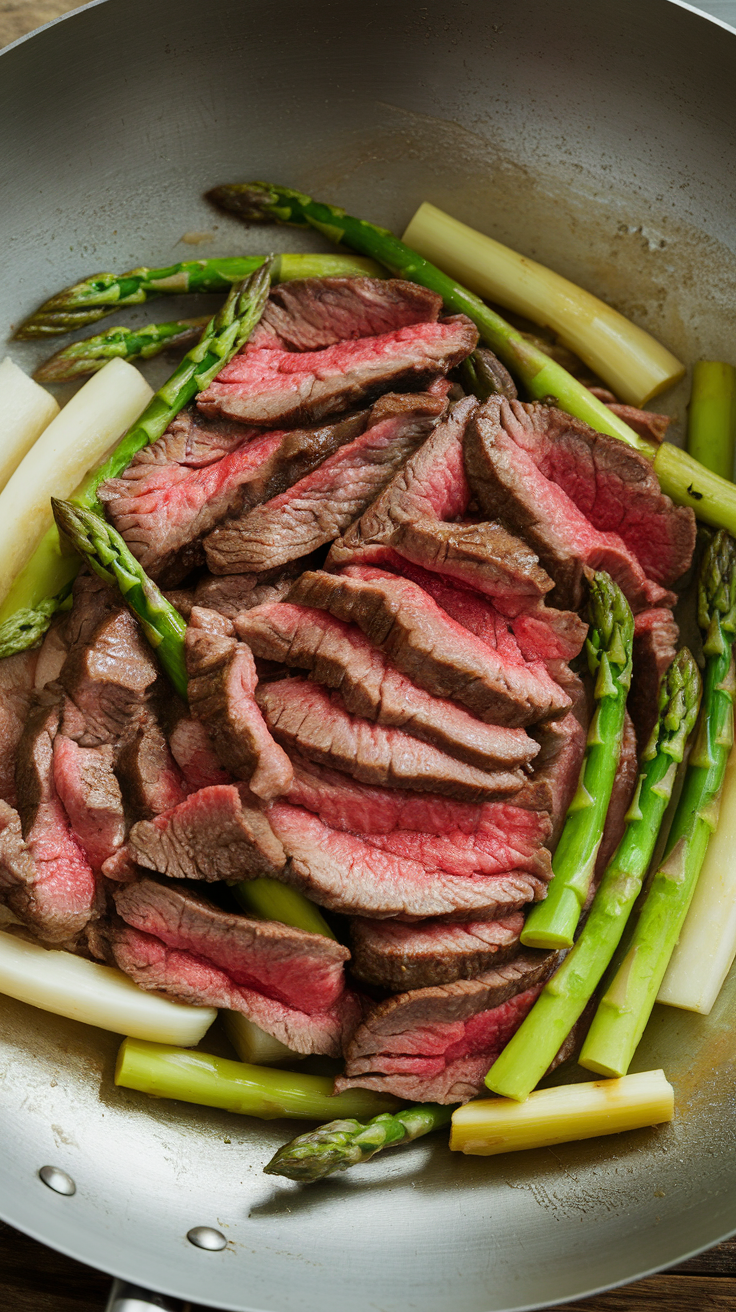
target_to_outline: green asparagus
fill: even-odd
[[[306,1183],[321,1179],[368,1160],[384,1148],[410,1142],[449,1123],[454,1107],[435,1104],[417,1104],[393,1114],[384,1113],[375,1117],[366,1124],[354,1119],[338,1119],[297,1137],[279,1149],[263,1171],[267,1174],[284,1176],[293,1180]]]
[[[627,825],[620,844],[607,867],[579,938],[487,1075],[485,1084],[494,1092],[523,1101],[540,1080],[584,1010],[614,954],[645,877],[674,784],[678,764],[682,762],[685,746],[697,718],[701,694],[701,678],[696,664],[688,649],[682,649],[665,673],[660,686],[658,721],[644,753],[637,790],[626,818]]]
[[[670,829],[662,863],[656,871],[625,957],[597,1009],[580,1058],[580,1065],[606,1075],[625,1075],[642,1035],[693,896],[709,840],[717,822],[721,787],[733,738],[733,705],[736,688],[732,650],[736,628],[736,543],[722,530],[710,540],[701,563],[698,584],[698,621],[704,636],[705,673],[703,697],[697,736],[689,758],[683,787]]]
[[[159,1097],[166,1097],[265,1119],[288,1118],[315,1120],[335,1112],[344,1116],[369,1116],[395,1109],[399,1101],[389,1095],[357,1089],[333,1096],[333,1078],[266,1068],[159,1043],[126,1038],[120,1047],[115,1072],[115,1084]]]
[[[693,367],[691,398],[688,413],[687,449],[691,456],[699,461],[708,469],[726,479],[732,479],[734,470],[734,452],[736,441],[736,371],[730,364],[714,361],[697,361]]]
[[[335,940],[335,936],[316,905],[312,903],[298,890],[267,877],[263,877],[241,881],[232,886],[232,891],[241,906],[250,914],[268,920],[273,920]]]
[[[264,260],[248,279],[232,287],[225,303],[207,325],[198,343],[188,351],[172,375],[153,397],[135,424],[131,427],[105,462],[86,477],[74,494],[74,503],[86,509],[99,510],[97,489],[104,480],[120,476],[138,451],[157,440],[182,408],[210,382],[247,340],[262,315],[270,285],[270,260]],[[23,650],[39,638],[49,626],[54,614],[61,608],[80,565],[79,557],[65,551],[53,526],[42,539],[32,556],[16,579],[0,609],[0,651],[4,656]]]
[[[183,319],[131,329],[119,326],[109,328],[99,334],[73,343],[52,355],[35,370],[33,378],[40,383],[61,383],[91,374],[102,368],[109,359],[122,358],[129,361],[152,358],[166,349],[188,345],[200,336],[202,328],[209,322],[209,315],[200,318]]]
[[[520,940],[527,946],[548,948],[571,947],[578,920],[590,886],[621,750],[626,702],[632,671],[633,619],[628,603],[618,587],[607,574],[599,573],[591,579],[588,612],[590,627],[586,644],[586,653],[590,672],[594,679],[595,712],[588,732],[586,750],[577,791],[569,807],[563,830],[553,858],[553,877],[545,900],[535,905],[527,918]]]
[[[267,183],[253,182],[215,187],[207,196],[218,207],[237,214],[249,222],[274,222],[315,229],[336,243],[343,243],[380,261],[395,275],[415,281],[441,294],[448,309],[466,314],[477,325],[482,339],[499,357],[534,400],[552,397],[560,408],[590,424],[596,430],[621,439],[652,461],[663,491],[677,503],[691,507],[700,520],[736,534],[736,487],[666,441],[658,447],[636,433],[532,341],[528,340],[474,294],[405,245],[389,231],[350,216],[337,207],[320,203],[296,191]]]
[[[100,273],[64,289],[42,304],[18,329],[15,336],[21,339],[45,337],[67,333],[87,326],[123,307],[141,304],[161,294],[208,293],[225,292],[257,270],[269,257],[262,255],[188,261],[157,269],[140,267],[124,274]],[[272,277],[276,282],[308,277],[343,276],[386,276],[373,260],[356,257],[306,253],[275,256]]]

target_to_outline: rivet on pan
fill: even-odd
[[[62,1195],[71,1196],[75,1194],[76,1190],[75,1182],[69,1174],[59,1168],[49,1165],[41,1167],[38,1174],[43,1183],[52,1190]]]
[[[205,1250],[218,1251],[226,1247],[227,1241],[223,1234],[216,1229],[206,1226],[198,1226],[191,1229],[187,1234],[187,1238],[193,1245]]]

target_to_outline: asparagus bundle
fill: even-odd
[[[486,1085],[497,1093],[523,1101],[540,1080],[586,1006],[614,954],[645,877],[674,784],[677,767],[698,714],[702,686],[697,665],[687,649],[681,649],[663,677],[660,688],[658,721],[643,756],[643,767],[622,840],[607,867],[579,938],[487,1075]]]
[[[269,260],[273,260],[272,279],[279,282],[298,278],[337,276],[384,276],[374,261],[351,256],[307,254],[284,254],[274,257],[261,255],[180,262],[164,268],[152,269],[143,266],[123,274],[99,273],[61,291],[42,304],[17,330],[15,337],[21,339],[45,337],[67,333],[84,327],[123,307],[141,304],[161,294],[209,293],[228,292],[232,286],[249,277]]]
[[[384,1148],[410,1142],[449,1123],[454,1108],[437,1104],[416,1104],[395,1113],[382,1113],[365,1124],[355,1119],[337,1119],[297,1137],[279,1149],[264,1169],[264,1173],[283,1176],[304,1183],[313,1182],[369,1160]]]
[[[586,643],[587,664],[594,679],[595,712],[588,731],[586,750],[577,791],[569,807],[563,830],[553,858],[553,878],[544,901],[536,904],[527,918],[520,940],[527,946],[548,948],[571,947],[578,920],[590,886],[621,750],[627,696],[632,673],[633,618],[627,602],[619,588],[606,573],[598,573],[591,579],[588,612],[590,627]]]
[[[553,397],[560,408],[590,424],[596,430],[621,439],[652,461],[663,491],[679,504],[690,506],[701,520],[736,533],[736,488],[680,449],[664,441],[658,448],[636,433],[563,368],[511,326],[480,299],[384,229],[348,215],[338,207],[320,203],[299,192],[268,183],[252,182],[215,187],[207,195],[215,204],[251,222],[273,222],[313,228],[337,243],[345,244],[382,262],[393,274],[417,282],[441,294],[448,309],[466,314],[477,326],[484,342],[493,350],[534,399]]]
[[[53,354],[36,369],[33,376],[37,382],[58,383],[69,381],[99,371],[109,359],[122,358],[128,361],[151,358],[169,348],[187,345],[199,336],[203,327],[209,322],[209,315],[200,318],[183,319],[131,329],[119,326],[109,328],[97,335],[75,342]]]
[[[187,681],[185,655],[186,622],[149,577],[132,554],[120,534],[99,515],[73,503],[51,500],[58,531],[100,577],[119,589],[123,598],[140,624],[163,669],[179,695],[187,701]],[[312,932],[334,937],[316,907],[298,890],[264,877],[260,879],[243,881],[234,887],[240,904],[252,913]]]
[[[625,1074],[641,1037],[688,910],[718,814],[719,796],[733,739],[734,670],[732,649],[736,630],[736,543],[723,531],[710,540],[701,563],[698,585],[698,621],[704,635],[705,672],[703,698],[698,734],[689,759],[683,787],[670,830],[662,864],[657,869],[625,957],[599,1005],[579,1060],[582,1066],[609,1076]]]
[[[243,282],[232,287],[225,303],[206,327],[198,343],[186,354],[173,374],[154,396],[105,462],[86,476],[74,494],[75,503],[90,509],[98,509],[97,490],[101,483],[122,473],[139,450],[156,441],[183,407],[219,373],[221,369],[246,341],[261,317],[270,288],[270,260],[266,260]],[[0,650],[4,656],[23,650],[37,640],[47,629],[54,615],[64,604],[79,567],[79,558],[63,554],[56,531],[52,526],[16,578],[0,610]]]

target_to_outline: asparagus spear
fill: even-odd
[[[202,329],[209,321],[209,316],[178,320],[131,329],[119,326],[109,328],[99,334],[71,344],[49,357],[35,370],[33,377],[40,383],[59,383],[82,377],[101,369],[109,359],[120,357],[129,361],[141,358],[148,359],[169,348],[187,345],[199,337]]]
[[[726,479],[731,479],[734,471],[734,448],[736,441],[736,371],[730,364],[714,361],[698,361],[693,367],[691,398],[688,414],[687,451],[708,469]]]
[[[312,1131],[297,1137],[279,1149],[264,1169],[264,1173],[283,1176],[301,1182],[313,1182],[368,1160],[384,1148],[410,1142],[449,1123],[454,1107],[435,1104],[417,1104],[393,1114],[383,1113],[364,1124],[354,1119],[336,1119]]]
[[[53,336],[83,328],[122,307],[140,304],[160,294],[209,293],[225,292],[257,270],[270,257],[256,255],[240,257],[179,262],[165,268],[151,269],[143,266],[123,274],[103,273],[97,274],[63,290],[42,304],[16,331],[15,337],[23,339]],[[350,256],[307,254],[284,254],[274,257],[273,281],[285,281],[297,278],[335,276],[384,276],[374,261]]]
[[[485,1083],[494,1092],[523,1101],[540,1080],[586,1006],[612,958],[643,883],[674,784],[677,766],[683,759],[685,745],[696,720],[701,698],[701,680],[697,666],[689,651],[683,647],[665,673],[660,686],[658,721],[643,756],[643,767],[622,840],[607,867],[579,938],[487,1075]]]
[[[396,1108],[397,1098],[367,1090],[352,1089],[333,1096],[333,1078],[266,1068],[159,1043],[126,1038],[119,1049],[114,1083],[159,1097],[167,1097],[265,1119],[285,1117],[314,1120],[335,1112],[344,1116],[370,1116]]]
[[[683,787],[670,830],[662,864],[657,869],[625,957],[599,1005],[580,1057],[580,1065],[606,1075],[625,1075],[644,1029],[691,902],[711,835],[717,823],[720,792],[733,739],[733,704],[736,688],[732,650],[736,628],[736,545],[726,532],[718,532],[709,543],[701,564],[698,587],[698,621],[704,635],[705,672],[703,697],[698,734],[689,759]]]
[[[590,424],[596,430],[621,439],[652,461],[663,491],[679,504],[691,507],[700,520],[736,534],[736,488],[670,443],[664,442],[658,447],[637,434],[573,377],[460,283],[453,280],[386,230],[350,216],[335,206],[319,203],[296,191],[266,183],[251,182],[216,187],[207,194],[213,203],[244,218],[247,222],[270,221],[314,228],[335,242],[345,244],[380,261],[394,274],[419,283],[441,294],[448,308],[467,314],[477,326],[483,339],[534,399],[553,397],[562,409]]]
[[[528,946],[548,948],[571,947],[575,930],[592,878],[621,749],[627,693],[631,682],[633,634],[633,618],[627,602],[619,588],[606,573],[598,573],[591,579],[588,612],[590,627],[586,644],[588,665],[595,682],[594,693],[596,709],[588,731],[586,750],[577,791],[569,808],[564,826],[553,860],[553,876],[546,899],[533,907],[521,935],[521,942]]]
[[[74,494],[75,503],[89,509],[98,510],[97,490],[102,482],[122,473],[136,453],[159,438],[179,411],[210,382],[247,340],[260,318],[269,292],[271,262],[266,259],[248,279],[231,288],[225,303],[208,323],[198,343],[188,351],[172,375],[158,391],[106,461],[85,478]],[[64,553],[56,530],[52,528],[44,537],[16,579],[0,609],[0,653],[7,655],[23,650],[37,640],[46,631],[55,613],[62,607],[79,566],[79,559]]]
[[[58,531],[104,580],[119,589],[125,601],[139,622],[165,673],[182,699],[187,701],[187,680],[185,658],[186,621],[163,595],[132,554],[121,536],[101,515],[69,502],[51,500]],[[268,877],[251,881],[245,880],[235,886],[234,891],[241,905],[255,914],[312,932],[335,938],[317,908],[299,891]]]

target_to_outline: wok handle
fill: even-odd
[[[116,1279],[113,1283],[105,1312],[189,1312],[189,1303],[185,1304],[181,1300],[157,1293],[152,1293],[130,1283]]]

